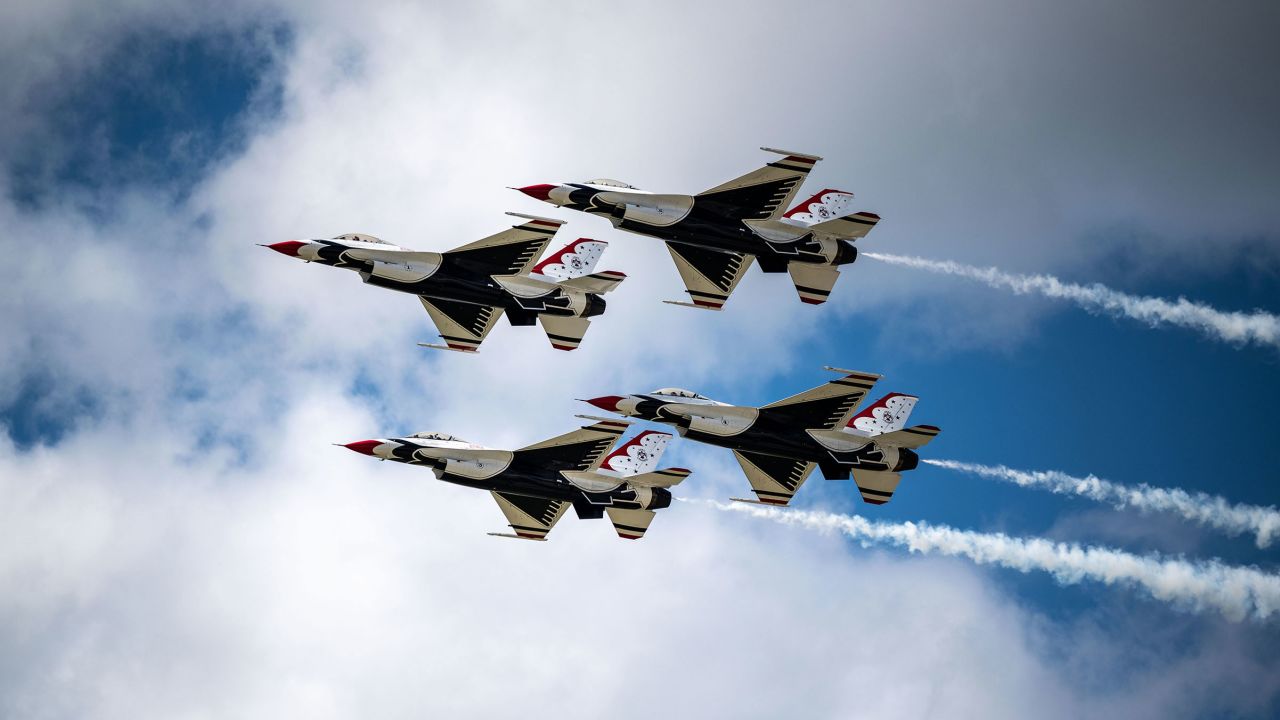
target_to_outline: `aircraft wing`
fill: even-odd
[[[490,535],[535,540],[545,540],[546,536],[571,504],[570,502],[492,491],[492,495],[502,511],[515,534],[489,533]]]
[[[597,470],[606,455],[629,425],[627,421],[602,419],[592,425],[583,427],[570,432],[514,451],[515,455],[522,461],[553,469],[585,472]]]
[[[528,273],[564,221],[534,216],[516,215],[528,219],[526,222],[482,239],[443,253],[444,262],[454,264],[475,273],[485,275],[522,275]]]
[[[420,295],[420,300],[447,345],[419,343],[423,346],[465,352],[476,352],[486,336],[504,312],[501,307],[477,305],[429,298]]]
[[[851,372],[841,378],[764,406],[760,410],[761,414],[770,414],[808,429],[836,430],[848,424],[862,400],[881,376],[869,373]]]
[[[776,220],[785,213],[801,185],[820,157],[766,148],[761,149],[786,156],[758,169],[708,190],[696,196],[697,206],[712,206],[720,215],[741,220]]]
[[[721,309],[752,263],[754,256],[737,253],[715,251],[683,244],[668,242],[667,246],[691,298],[692,303],[665,301],[672,304],[715,310]]]
[[[787,505],[795,493],[815,468],[815,463],[747,452],[733,451],[760,503],[774,505]]]

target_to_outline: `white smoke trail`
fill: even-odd
[[[963,556],[979,564],[991,564],[1024,572],[1038,570],[1050,573],[1059,583],[1074,584],[1086,580],[1143,589],[1155,598],[1197,611],[1214,609],[1233,621],[1247,619],[1266,620],[1280,612],[1280,577],[1251,567],[1229,566],[1217,561],[1191,561],[1154,555],[1141,556],[1108,548],[1055,542],[1039,538],[1017,538],[998,533],[981,533],[922,523],[870,521],[862,517],[752,505],[693,500],[718,509],[822,531],[838,531],[866,545],[880,543],[904,547],[913,552]]]
[[[1122,508],[1130,507],[1141,511],[1173,513],[1193,522],[1234,535],[1252,533],[1259,548],[1267,548],[1280,533],[1280,513],[1274,505],[1265,507],[1245,504],[1231,504],[1224,498],[1200,492],[1189,493],[1183,490],[1153,487],[1144,483],[1132,486],[1115,483],[1089,475],[1082,478],[1055,471],[1021,471],[1002,466],[991,466],[947,460],[922,460],[923,463],[984,477],[1011,482],[1023,487],[1043,488],[1058,494],[1073,494]]]
[[[1088,310],[1104,312],[1145,322],[1152,326],[1167,324],[1193,329],[1217,340],[1240,344],[1251,343],[1280,347],[1280,317],[1258,309],[1250,313],[1220,311],[1204,304],[1192,302],[1180,297],[1175,301],[1152,297],[1132,295],[1113,290],[1100,284],[1082,285],[1064,282],[1050,275],[1027,275],[1006,273],[993,267],[982,268],[949,261],[935,261],[918,257],[864,252],[861,256],[893,264],[968,278],[998,289],[1007,289],[1017,294],[1038,293],[1048,297],[1069,300]]]

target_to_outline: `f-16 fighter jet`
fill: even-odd
[[[594,272],[594,268],[607,243],[585,238],[577,239],[540,262],[536,261],[564,221],[510,213],[527,221],[486,238],[443,253],[415,251],[363,234],[347,234],[328,239],[278,242],[265,247],[302,260],[353,270],[368,284],[417,295],[439,331],[445,345],[420,343],[425,347],[474,353],[504,312],[512,325],[531,325],[539,321],[555,349],[576,350],[590,324],[589,318],[603,314],[606,304],[601,295],[614,289],[626,276],[619,271]]]
[[[538,184],[516,189],[538,200],[606,217],[618,228],[665,240],[692,302],[666,301],[673,304],[720,310],[755,258],[765,273],[789,272],[802,302],[814,304],[824,303],[840,274],[838,266],[854,262],[858,253],[850,241],[863,237],[879,222],[879,216],[868,212],[853,212],[851,193],[827,188],[787,210],[801,184],[820,157],[762,147],[785,157],[697,195],[654,194],[615,180],[601,179],[578,183]]]
[[[344,445],[354,451],[382,459],[429,467],[439,480],[490,491],[515,534],[493,533],[489,535],[542,541],[571,504],[580,519],[598,519],[607,513],[619,536],[627,540],[643,538],[658,509],[670,507],[672,496],[668,488],[681,482],[691,471],[681,468],[655,469],[672,435],[646,430],[606,456],[630,423],[589,417],[597,423],[515,451],[492,449],[440,433],[420,433],[406,437],[358,441]]]
[[[892,392],[858,413],[859,405],[880,375],[830,368],[844,377],[760,408],[728,405],[684,389],[666,388],[643,394],[599,397],[585,401],[597,407],[631,417],[673,425],[687,438],[732,450],[759,500],[734,500],[786,506],[816,465],[828,480],[849,479],[851,474],[866,502],[879,505],[888,502],[899,483],[901,472],[917,468],[918,456],[914,451],[939,434],[939,428],[926,425],[904,427],[918,397]]]

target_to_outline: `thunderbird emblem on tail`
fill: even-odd
[[[281,242],[265,246],[298,259],[357,271],[368,284],[417,295],[439,331],[444,344],[422,344],[427,347],[474,353],[504,312],[513,326],[540,323],[555,349],[576,350],[590,325],[589,318],[603,314],[606,304],[601,296],[617,287],[627,277],[619,271],[593,271],[607,243],[586,238],[577,239],[539,263],[538,259],[563,223],[557,220],[508,212],[527,221],[507,230],[447,252],[420,252],[397,246],[368,235],[349,234],[327,239]]]
[[[854,262],[858,254],[851,241],[864,237],[881,219],[873,213],[853,211],[852,193],[831,189],[823,190],[788,210],[805,178],[820,158],[814,155],[762,148],[785,157],[697,195],[654,194],[615,180],[601,179],[578,183],[537,184],[517,189],[533,198],[562,207],[604,216],[620,229],[665,240],[692,302],[666,301],[680,305],[719,311],[755,259],[765,273],[789,272],[802,303],[819,304],[826,301],[840,274],[839,266]]]

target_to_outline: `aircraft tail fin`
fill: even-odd
[[[847,428],[852,433],[870,437],[901,430],[905,427],[907,421],[919,398],[916,396],[893,392],[886,395],[863,409],[850,419]]]
[[[798,204],[786,212],[782,217],[794,224],[810,226],[849,215],[855,212],[852,205],[854,194],[849,192],[829,188],[824,189]]]
[[[557,281],[586,276],[592,274],[603,252],[607,246],[607,242],[585,238],[580,238],[569,243],[559,250],[549,255],[534,266],[533,272],[552,278]]]
[[[673,436],[669,433],[650,430],[646,430],[619,447],[602,461],[601,469],[615,472],[624,477],[649,473],[655,470],[665,450]]]

